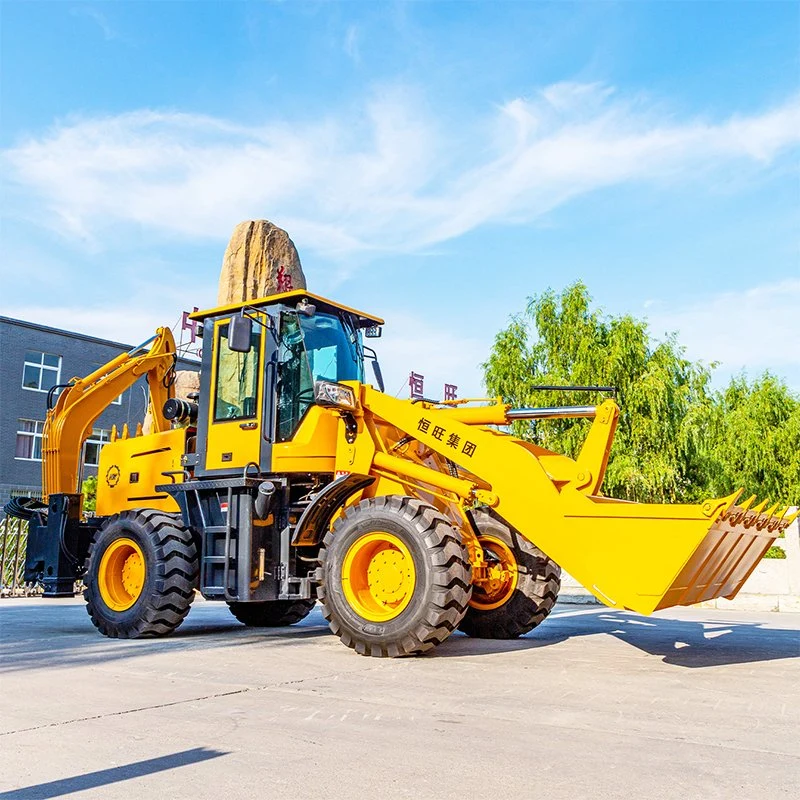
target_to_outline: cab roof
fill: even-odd
[[[245,307],[256,308],[279,304],[292,305],[304,298],[307,299],[323,311],[343,311],[353,314],[358,322],[358,327],[367,327],[384,324],[384,319],[335,302],[305,290],[293,290],[288,292],[278,293],[254,300],[244,301],[225,305],[206,310],[199,310],[188,316],[190,320],[202,320],[238,311]]]

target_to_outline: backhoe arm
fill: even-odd
[[[155,433],[167,430],[171,424],[163,417],[163,404],[174,394],[171,379],[176,361],[175,342],[170,329],[161,327],[155,336],[141,345],[119,356],[86,377],[73,379],[61,392],[54,407],[48,410],[43,433],[42,463],[43,491],[45,498],[57,493],[73,494],[80,491],[78,484],[83,444],[91,433],[95,421],[113,400],[134,384],[142,375],[146,375],[150,392],[149,407]]]

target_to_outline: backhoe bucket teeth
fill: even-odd
[[[788,508],[780,510],[777,505],[765,511],[767,503],[752,507],[753,497],[737,506],[738,493],[727,498],[709,500],[699,505],[644,505],[588,496],[586,513],[564,515],[571,545],[560,564],[606,605],[646,614],[669,607],[694,604],[720,597],[733,598],[778,536],[797,515],[787,516]]]

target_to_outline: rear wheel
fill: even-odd
[[[469,607],[459,629],[475,638],[510,639],[523,635],[539,625],[548,616],[555,604],[560,587],[560,568],[540,550],[520,535],[486,512],[478,510],[473,514],[479,531],[478,541],[482,545],[488,569],[488,579],[474,585]]]
[[[122,512],[107,519],[90,546],[85,577],[87,610],[94,624],[104,635],[114,638],[134,638],[169,634],[179,626],[187,614],[194,595],[198,572],[198,560],[196,547],[190,532],[176,516],[160,511],[148,509]]]
[[[232,602],[228,603],[231,612],[238,621],[249,627],[281,627],[294,624],[305,618],[315,606],[315,600],[276,600],[263,602]]]
[[[347,645],[362,655],[392,657],[423,653],[445,640],[462,621],[471,593],[468,555],[458,532],[444,516],[431,506],[410,497],[388,496],[365,500],[345,511],[325,537],[319,556],[321,565],[317,573],[319,597],[332,631]]]

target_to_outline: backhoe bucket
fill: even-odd
[[[788,507],[777,513],[777,506],[765,511],[766,502],[751,508],[754,497],[737,506],[738,493],[727,498],[706,501],[699,505],[643,505],[594,496],[570,498],[570,512],[564,515],[566,549],[561,559],[555,553],[547,552],[600,600],[607,605],[646,614],[674,606],[694,604],[720,597],[733,598],[777,537],[797,515],[787,517]]]

